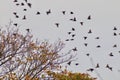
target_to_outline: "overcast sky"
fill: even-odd
[[[120,62],[119,64],[120,58],[120,52],[119,54],[120,48],[120,34],[119,36],[120,30],[120,8],[119,10],[120,5],[120,1],[118,0],[28,0],[28,2],[32,3],[32,7],[30,9],[27,5],[23,6],[16,6],[13,2],[13,0],[0,0],[0,26],[3,26],[8,24],[11,19],[15,24],[16,22],[20,26],[21,32],[24,32],[26,28],[30,28],[32,32],[35,36],[35,38],[39,38],[41,40],[47,39],[52,42],[56,41],[59,38],[65,42],[66,46],[64,50],[65,51],[67,51],[72,48],[77,47],[78,51],[76,53],[79,55],[77,56],[78,60],[74,62],[69,66],[68,67],[69,70],[76,72],[76,71],[81,72],[86,72],[94,76],[98,76],[95,71],[93,72],[89,72],[85,69],[92,68],[94,67],[91,65],[90,58],[92,58],[95,64],[99,63],[100,67],[101,68],[95,69],[100,74],[103,79],[104,80],[120,80]],[[66,33],[70,31],[74,34],[76,34],[75,38],[74,36],[74,41],[70,41],[66,42],[65,40],[67,39],[71,39],[71,36],[70,36]],[[13,14],[13,12],[17,12],[20,18],[17,20]],[[106,64],[109,64],[113,69],[113,71],[110,71],[110,70],[106,68]],[[76,17],[77,21],[75,22],[69,20],[69,19],[73,18]],[[51,10],[51,14],[47,15],[46,14],[46,10],[47,12],[50,8]],[[27,20],[22,20],[22,16],[26,15]],[[114,56],[112,58],[108,55],[112,52]],[[63,15],[61,12],[65,10],[67,14]],[[59,27],[56,27],[55,23],[60,23]],[[87,19],[90,14],[91,16],[91,20],[87,20]],[[88,32],[91,28],[92,32],[93,33],[89,34],[88,33]],[[18,0],[19,1],[18,3],[24,2],[25,4],[24,0]],[[85,40],[83,39],[84,35],[85,36],[89,37]],[[41,15],[36,15],[37,10],[38,12],[39,10],[40,14]],[[71,31],[72,27],[74,27],[76,31]],[[113,48],[113,44],[117,44],[117,47]],[[101,48],[96,48],[97,44],[101,46]],[[117,27],[117,31],[112,30],[115,27]],[[87,47],[84,46],[84,43],[88,43]],[[76,67],[75,65],[76,62],[80,64]],[[118,36],[113,36],[114,31],[117,35]],[[100,37],[100,39],[96,40],[95,37]],[[80,23],[80,22],[84,22],[82,27]],[[24,8],[28,9],[26,10],[28,11],[23,11]],[[71,11],[75,12],[73,13],[75,14],[70,14]],[[91,54],[89,55],[91,56],[86,56],[87,53]]]

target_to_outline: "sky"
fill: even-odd
[[[38,38],[41,40],[46,39],[50,41],[51,42],[55,42],[59,38],[65,42],[66,45],[64,49],[63,49],[65,52],[75,47],[77,47],[77,57],[76,55],[77,60],[71,63],[71,66],[70,66],[66,64],[68,66],[68,70],[75,72],[86,72],[90,74],[95,77],[96,77],[100,78],[97,80],[120,80],[120,62],[119,64],[120,58],[120,52],[119,54],[120,48],[120,34],[119,36],[120,30],[120,8],[119,10],[120,4],[119,6],[120,1],[118,0],[28,0],[28,2],[32,3],[32,7],[30,9],[27,5],[23,6],[16,6],[13,0],[0,0],[0,27],[3,27],[8,24],[11,19],[14,23],[18,23],[20,27],[21,32],[25,32],[25,29],[30,28],[33,34],[34,34],[34,38]],[[96,67],[91,64],[91,59],[93,60],[95,65],[99,62],[100,68],[96,69],[92,72],[86,71],[86,69]],[[66,33],[70,31],[77,36],[74,37],[74,41],[65,41],[67,39],[71,39],[72,37]],[[13,12],[17,12],[20,17],[19,19],[16,19],[14,14],[13,16]],[[106,68],[106,64],[110,64],[108,65],[114,69],[111,72],[110,70]],[[70,21],[70,19],[76,17],[77,21],[76,22]],[[46,11],[50,10],[49,9],[51,10],[51,14],[47,15],[46,16]],[[26,15],[27,20],[22,20],[22,16]],[[110,58],[109,54],[112,52],[114,56]],[[55,23],[60,23],[59,27],[56,27]],[[18,0],[19,3],[24,2],[26,1],[22,0]],[[91,29],[92,33],[88,35],[88,31]],[[84,35],[85,36],[89,37],[85,40],[83,39]],[[40,14],[41,15],[36,15],[37,10],[38,12],[39,10]],[[96,48],[97,44],[101,46],[101,48]],[[91,20],[87,19],[90,14],[91,16]],[[65,15],[62,14],[62,11],[66,11]],[[114,31],[118,35],[116,36],[113,35]],[[84,43],[88,43],[87,47],[84,46]],[[80,22],[84,22],[82,27],[80,23]],[[117,44],[117,47],[113,47],[114,44]],[[77,66],[75,65],[76,62],[80,64]],[[28,9],[26,10],[28,11],[23,11],[24,8]],[[71,11],[75,12],[73,13],[75,14],[70,14]],[[116,29],[118,30],[113,30],[114,27],[118,28]],[[89,55],[91,56],[86,56],[87,53],[91,54]],[[75,31],[72,31],[72,28],[75,28]],[[94,38],[98,37],[101,39],[96,39]],[[99,72],[100,76],[97,74]],[[99,77],[101,76],[102,78]]]

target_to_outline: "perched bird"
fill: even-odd
[[[71,61],[70,60],[67,64],[70,66],[71,65]]]
[[[46,14],[49,15],[51,12],[50,8],[47,12],[46,10]]]
[[[59,23],[55,23],[56,26],[59,27]]]
[[[75,31],[75,28],[72,28],[72,31]]]
[[[36,14],[37,15],[41,14],[40,13],[39,10]]]
[[[26,20],[26,16],[24,15],[22,19],[22,20]]]
[[[83,22],[80,22],[81,26],[83,26]]]
[[[113,30],[117,30],[116,26],[115,28],[114,26]]]
[[[88,33],[92,33],[91,28],[88,32]]]
[[[91,20],[91,15],[89,15],[87,19],[90,20]]]
[[[97,64],[95,68],[99,68],[100,67],[98,63]]]
[[[32,5],[31,3],[27,3],[27,4],[31,9]]]
[[[76,47],[71,50],[76,51],[77,51],[77,48]]]
[[[84,43],[84,44],[87,48],[88,43]]]
[[[86,70],[89,71],[93,72],[95,70],[93,68],[90,68]]]
[[[112,57],[113,56],[114,56],[112,52],[108,55]]]
[[[65,15],[65,12],[67,11],[62,11],[63,15]]]
[[[84,38],[85,41],[87,38],[87,36],[82,37]]]

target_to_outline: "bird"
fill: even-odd
[[[98,45],[97,44],[96,48],[100,48],[102,46]]]
[[[51,12],[50,8],[47,12],[46,10],[46,14],[49,15]]]
[[[74,18],[70,19],[72,21],[77,21],[75,16]]]
[[[88,43],[84,43],[84,44],[87,48]]]
[[[65,15],[65,12],[67,11],[62,11],[63,15]]]
[[[117,47],[116,43],[115,45],[114,43],[113,48]]]
[[[40,13],[41,12],[37,11],[36,15],[39,15]]]
[[[24,6],[24,3],[21,3],[21,6]]]
[[[93,72],[95,70],[93,68],[90,68],[86,70],[89,71]]]
[[[67,41],[69,41],[69,39],[64,40]]]
[[[29,27],[28,29],[26,29],[27,32],[31,32],[30,31]]]
[[[99,68],[100,67],[98,63],[97,64],[95,68]]]
[[[59,27],[59,23],[55,23],[56,26]]]
[[[23,0],[26,2],[27,2],[27,0]]]
[[[27,19],[26,18],[25,14],[22,19],[23,20]]]
[[[70,66],[71,65],[71,61],[70,60],[67,64]]]
[[[70,39],[72,41],[75,39]]]
[[[117,36],[117,32],[116,34],[114,31],[113,36]]]
[[[17,12],[13,12],[14,15],[17,15]]]
[[[71,50],[76,51],[77,51],[77,48],[76,47]]]
[[[94,38],[97,39],[99,39],[99,37]]]
[[[72,32],[68,32],[69,36],[71,33]]]
[[[113,30],[117,30],[116,26],[115,28],[114,26]]]
[[[110,67],[107,63],[106,68],[107,68],[111,70],[112,72],[112,67]]]
[[[13,25],[17,26],[19,24],[15,23]]]
[[[80,65],[78,64],[80,63],[75,63],[76,66]]]
[[[92,33],[91,28],[88,32],[88,33]]]
[[[23,9],[23,11],[27,11],[27,9]]]
[[[12,1],[15,2],[19,2],[16,0]]]
[[[75,31],[75,28],[72,28],[72,31]]]
[[[73,34],[72,33],[72,37],[75,37],[77,35]]]
[[[32,6],[32,4],[31,3],[27,3],[27,4],[29,7],[30,9]]]
[[[21,4],[17,3],[16,2],[16,6],[19,6]]]
[[[87,36],[82,37],[84,38],[85,41],[87,38]]]
[[[19,18],[19,16],[17,15],[14,17]]]
[[[85,55],[89,56],[91,54],[88,53]]]
[[[83,22],[80,22],[81,26],[83,26]]]
[[[114,56],[112,52],[108,55],[112,57],[113,56]]]
[[[70,14],[74,14],[71,10]]]
[[[89,15],[87,19],[90,20],[91,20],[91,15]]]

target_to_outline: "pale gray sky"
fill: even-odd
[[[75,39],[74,41],[70,42],[65,42],[66,46],[64,50],[68,50],[72,48],[77,47],[78,51],[77,50],[78,57],[77,55],[78,60],[76,62],[79,62],[79,66],[75,66],[75,62],[74,61],[71,66],[68,66],[69,70],[74,71],[87,72],[86,69],[92,67],[90,62],[90,58],[85,55],[86,53],[90,53],[90,55],[93,59],[95,64],[99,63],[100,64],[100,68],[96,70],[100,73],[101,77],[102,75],[103,80],[120,80],[120,72],[117,71],[120,70],[120,62],[119,64],[120,58],[120,53],[117,52],[120,51],[120,35],[114,36],[113,37],[113,32],[120,33],[120,8],[119,10],[120,4],[119,6],[120,1],[118,0],[29,0],[27,1],[32,3],[32,8],[27,7],[29,6],[22,7],[20,6],[16,7],[12,0],[0,0],[0,25],[3,26],[8,24],[10,19],[19,24],[22,31],[24,32],[25,29],[28,28],[32,29],[32,33],[36,36],[34,37],[42,40],[47,39],[53,42],[60,38],[64,40],[70,37],[67,33],[69,30],[70,32],[72,27],[75,27],[76,31],[74,33],[76,34]],[[14,15],[12,14],[15,10],[20,15],[20,19],[16,19]],[[113,67],[113,71],[111,71],[105,68],[106,64],[108,64]],[[74,17],[78,18],[77,19],[76,23],[69,20],[69,19]],[[50,8],[52,13],[50,15],[46,15],[46,11],[49,10]],[[22,18],[23,14],[27,16],[27,20],[23,21]],[[60,24],[59,28],[58,28],[53,24],[57,22],[60,23]],[[108,53],[113,52],[114,56],[115,57],[109,57]],[[115,25],[119,29],[116,31],[112,31]],[[93,17],[90,21],[86,19],[90,15]],[[89,73],[94,76],[97,76],[95,72],[88,72]],[[81,21],[85,22],[83,26],[82,27],[79,23]],[[64,10],[66,11],[66,15],[64,15],[60,12]],[[95,48],[98,44],[102,46],[101,47],[100,49]],[[36,15],[36,11],[40,11],[41,15]],[[74,12],[73,16],[69,14],[70,10]],[[93,33],[92,34],[88,34],[89,29],[91,29]],[[88,39],[86,40],[83,39],[83,36],[88,36]],[[84,43],[88,43],[88,47],[84,47]],[[117,48],[113,48],[113,44],[117,44]],[[96,37],[98,36],[100,37],[99,41],[94,38]],[[25,8],[29,9],[25,12],[23,11],[24,7]],[[17,0],[21,2],[25,0]]]

